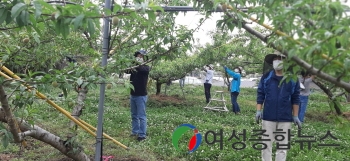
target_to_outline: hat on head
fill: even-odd
[[[274,58],[279,57],[279,56],[285,58],[286,58],[286,56],[282,54],[278,51],[276,51],[272,54],[270,54],[266,55],[264,61],[269,64],[272,64]]]
[[[212,69],[213,69],[213,65],[211,64],[207,65]]]
[[[138,50],[140,51],[136,51],[134,55],[136,58],[138,54],[146,55],[148,53],[144,50]]]

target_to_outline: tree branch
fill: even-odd
[[[339,80],[321,71],[309,64],[305,61],[301,59],[294,55],[291,58],[294,62],[305,69],[310,73],[331,83],[332,83],[337,86],[340,87],[344,88],[347,92],[350,92],[350,84],[346,82]],[[264,35],[263,35],[255,30],[246,25],[247,24],[242,23],[242,28],[243,28],[247,31],[263,41],[264,42],[266,43],[271,47],[278,51],[287,56],[288,54],[287,52],[282,50],[279,48],[278,48],[273,44],[268,42]]]
[[[91,48],[96,50],[96,48],[95,48],[89,35],[88,32],[85,31],[83,32],[87,39]]]
[[[10,132],[12,133],[14,140],[16,143],[20,142],[20,138],[18,134],[19,133],[19,129],[15,118],[11,111],[10,107],[8,103],[6,94],[2,85],[0,85],[0,100],[2,107],[3,110],[5,114],[7,122],[9,126]]]

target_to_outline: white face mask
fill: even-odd
[[[273,60],[273,68],[276,70],[282,70],[283,68],[283,61],[281,60]]]
[[[236,73],[239,73],[239,70],[238,69],[234,69],[235,74]]]
[[[140,57],[136,57],[136,61],[140,63],[141,63],[145,62],[142,60],[144,59]]]

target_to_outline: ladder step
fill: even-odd
[[[211,101],[218,101],[227,102],[225,100],[217,99],[211,99]]]
[[[228,111],[228,110],[224,108],[223,110],[223,107],[203,107],[206,109],[218,111]]]

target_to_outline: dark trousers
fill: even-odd
[[[208,83],[204,83],[204,87],[206,100],[206,104],[207,102],[208,104],[211,97],[210,90],[212,85]]]
[[[237,102],[237,100],[239,93],[237,92],[231,92],[231,98],[232,108],[233,112],[237,113],[241,111],[240,110],[239,106]]]

